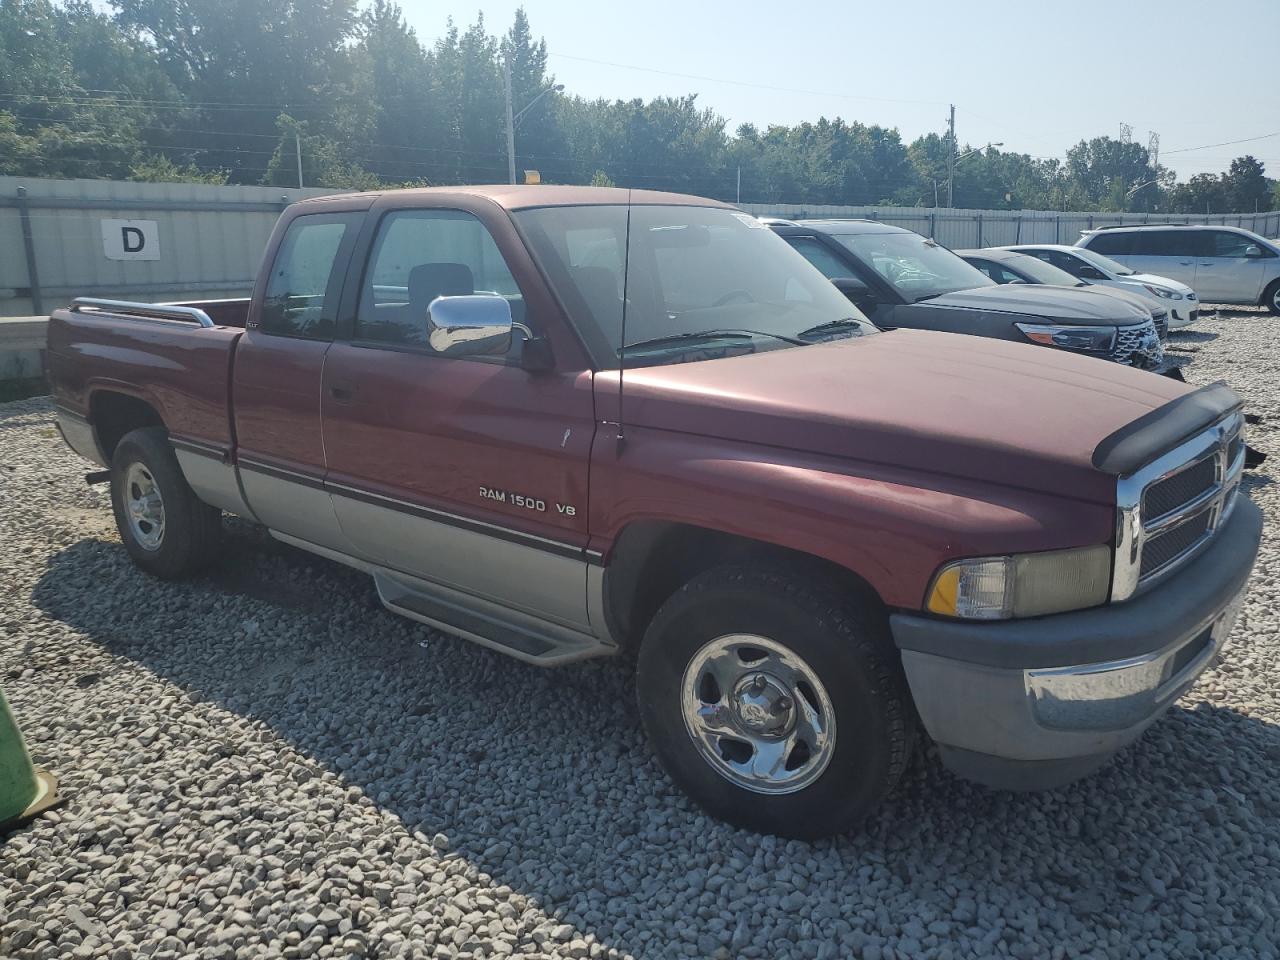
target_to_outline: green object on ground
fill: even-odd
[[[32,818],[58,802],[56,777],[34,767],[23,738],[1,689],[0,691],[0,827],[8,827]]]

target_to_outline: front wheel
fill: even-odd
[[[112,456],[111,487],[113,510],[118,530],[127,551],[138,566],[161,578],[176,579],[195,573],[215,556],[220,536],[220,511],[200,501],[187,483],[163,427],[149,427],[131,431],[120,440]]]
[[[891,791],[909,761],[915,733],[914,714],[882,613],[864,598],[848,596],[803,576],[772,568],[725,566],[697,576],[664,604],[647,630],[638,657],[637,687],[642,722],[667,772],[687,794],[716,817],[753,830],[806,840],[850,830]]]
[[[1264,294],[1263,300],[1263,304],[1274,314],[1280,315],[1280,278],[1269,286]]]

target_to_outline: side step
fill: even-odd
[[[374,580],[381,600],[388,609],[403,616],[430,625],[527,662],[543,666],[553,666],[594,657],[611,655],[617,652],[616,646],[581,631],[514,610],[434,584],[375,569]]]

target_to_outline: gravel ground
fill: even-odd
[[[540,671],[382,612],[367,578],[279,545],[247,525],[229,523],[230,551],[212,576],[189,584],[162,584],[134,569],[116,540],[105,488],[85,488],[84,465],[59,442],[46,398],[0,405],[0,674],[38,762],[60,774],[66,805],[1,841],[0,955],[11,957],[599,957],[798,958],[989,957],[1276,957],[1280,951],[1280,489],[1273,480],[1280,457],[1280,319],[1236,310],[1174,338],[1193,383],[1227,378],[1264,419],[1251,438],[1274,459],[1245,485],[1268,514],[1267,537],[1244,612],[1224,659],[1141,741],[1095,777],[1040,796],[990,792],[953,779],[927,757],[861,834],[810,845],[741,833],[702,816],[662,775],[640,735],[628,668],[618,660]]]

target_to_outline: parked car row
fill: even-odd
[[[768,225],[834,283],[879,329],[929,329],[1038,344],[1105,359],[1143,370],[1165,372],[1175,368],[1164,359],[1161,339],[1168,326],[1168,311],[1130,295],[1073,283],[1004,284],[940,244],[907,230],[868,220],[787,221],[767,220]]]
[[[1239,490],[1246,449],[1241,399],[1222,383],[1195,390],[1160,375],[1160,341],[1146,301],[1046,282],[999,284],[932,240],[869,221],[766,225],[723,202],[638,190],[504,185],[421,189],[307,199],[282,212],[250,300],[161,305],[81,298],[49,319],[47,370],[64,439],[109,478],[119,537],[136,565],[159,578],[191,577],[216,556],[223,510],[259,523],[285,543],[369,573],[386,609],[541,666],[632,652],[640,720],[670,777],[710,813],[755,830],[808,838],[851,829],[889,795],[926,737],[955,773],[995,787],[1048,788],[1088,774],[1141,735],[1206,669],[1230,634],[1261,538],[1262,512]],[[908,327],[987,332],[979,338]]]
[[[1185,328],[1198,319],[1201,301],[1192,283],[1207,285],[1215,302],[1265,305],[1280,314],[1280,246],[1241,228],[1189,226],[1106,227],[1085,232],[1077,245],[1030,244],[952,251],[913,232],[867,219],[799,220],[761,219],[822,272],[881,329],[911,327],[1026,341],[1087,354],[1180,378],[1179,367],[1165,362],[1159,345],[1169,330]],[[1026,290],[1026,286],[1055,287],[1060,295]],[[1123,305],[1135,308],[1150,321],[1149,327]],[[1018,284],[1019,290],[1002,292],[991,287]]]

